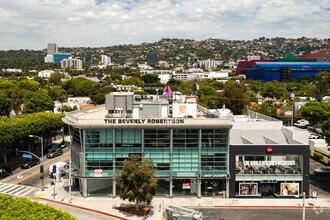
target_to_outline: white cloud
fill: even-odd
[[[105,46],[129,43],[153,42],[165,37],[187,38],[198,40],[208,38],[245,39],[257,38],[261,36],[272,37],[278,36],[287,37],[297,37],[306,36],[324,38],[329,38],[330,22],[329,0],[270,0],[266,1],[250,0],[238,0],[234,1],[224,0],[91,0],[54,0],[50,1],[36,0],[1,0],[0,13],[0,49],[16,49],[25,48],[38,49],[45,48],[48,42],[58,42],[60,46]]]

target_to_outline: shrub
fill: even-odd
[[[0,219],[44,219],[51,220],[49,219],[64,220],[73,220],[77,218],[71,216],[68,212],[64,212],[56,209],[48,205],[44,205],[40,203],[30,200],[26,198],[17,198],[10,196],[5,195],[0,193]]]

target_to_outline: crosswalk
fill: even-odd
[[[7,183],[0,183],[0,193],[4,193],[4,194],[16,196],[23,196],[21,197],[27,196],[27,195],[37,189],[35,187],[31,187],[22,185],[11,184]]]

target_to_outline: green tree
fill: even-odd
[[[215,104],[218,108],[222,108],[223,104],[235,114],[241,114],[245,111],[246,107],[250,102],[248,98],[244,93],[244,88],[242,85],[237,83],[233,83],[228,86],[224,89],[223,93],[218,93],[217,96],[215,100]]]
[[[62,84],[62,88],[63,88],[68,92],[66,93],[74,96],[88,96],[89,94],[93,89],[93,88],[97,86],[97,83],[91,80],[79,77],[66,81],[65,80]]]
[[[113,81],[115,80],[122,81],[122,76],[118,73],[112,73],[114,74],[110,74],[112,75],[110,76]]]
[[[330,145],[330,119],[329,119],[325,121],[323,121],[323,125],[321,127],[322,130],[324,135],[325,135],[325,138],[328,145]]]
[[[330,104],[328,103],[319,102],[315,101],[310,101],[308,102],[298,110],[302,117],[310,121],[313,121],[314,123],[321,122],[328,119],[330,114]]]
[[[306,85],[310,83],[311,81],[311,76],[307,75],[303,76],[299,76],[296,81],[297,83],[301,83]]]
[[[30,113],[36,112],[53,111],[54,107],[54,103],[51,98],[47,93],[46,91],[42,90],[35,92],[27,92],[24,97],[24,111]]]
[[[196,88],[196,81],[194,80],[183,80],[185,81],[181,81],[181,83],[179,87],[178,88],[179,91],[184,95],[190,95],[195,94]]]
[[[126,79],[121,82],[122,85],[134,85],[139,87],[143,87],[143,83],[139,78],[135,77],[131,77],[127,79]]]
[[[330,84],[330,75],[328,72],[324,71],[317,74],[316,75],[312,86],[309,91],[310,95],[314,97],[316,97],[317,101],[321,102],[322,101],[322,97],[329,94]]]
[[[39,90],[40,86],[40,83],[36,81],[32,80],[23,80],[21,81],[17,84],[18,88],[22,89],[26,89],[26,90],[35,92],[35,91]]]
[[[6,96],[2,94],[0,94],[0,114],[1,116],[5,116],[9,117],[12,107],[11,104],[11,100]]]
[[[145,83],[159,83],[159,79],[157,74],[146,74],[141,77],[141,78],[144,82]]]
[[[50,85],[55,86],[61,86],[62,82],[61,79],[63,78],[63,74],[58,72],[52,74],[51,75],[48,80]]]
[[[220,90],[224,89],[225,85],[221,82],[215,81],[212,82],[208,85],[216,90]]]
[[[131,202],[135,202],[136,206],[136,210],[138,210],[138,206],[140,202],[146,202],[150,204],[156,192],[157,186],[157,178],[155,178],[156,169],[154,168],[153,161],[147,158],[143,158],[142,165],[140,161],[140,156],[131,154],[129,160],[125,160],[123,164],[123,168],[120,175],[117,169],[118,180],[120,184],[120,197],[124,200],[129,199],[127,200]]]
[[[200,86],[198,92],[197,90],[197,94],[199,97],[199,103],[203,106],[210,108],[214,108],[213,106],[216,95],[216,93],[215,89],[209,86]]]
[[[53,101],[58,100],[60,100],[61,97],[65,95],[65,93],[64,89],[60,86],[55,86],[51,87],[48,91],[48,95],[52,98]]]

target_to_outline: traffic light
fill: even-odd
[[[43,171],[43,165],[40,165],[40,173],[43,173],[44,169]]]
[[[56,173],[56,165],[53,165],[53,173]]]

